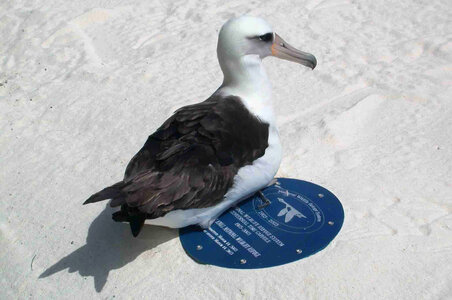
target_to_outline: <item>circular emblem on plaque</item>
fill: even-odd
[[[280,187],[280,185],[275,185],[263,191],[263,195],[268,199],[277,199],[272,201],[272,205],[265,205],[264,201],[261,197],[255,196],[253,199],[253,206],[258,216],[264,221],[272,226],[282,230],[297,233],[309,233],[320,229],[324,224],[324,216],[322,211],[318,205],[307,197],[295,192]]]

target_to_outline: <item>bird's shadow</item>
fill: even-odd
[[[110,271],[122,267],[136,259],[140,254],[178,236],[177,230],[154,226],[144,226],[137,239],[131,235],[129,224],[113,222],[111,215],[114,211],[108,205],[92,223],[89,228],[86,244],[60,260],[43,272],[38,278],[44,278],[52,275],[67,268],[70,273],[78,271],[82,277],[89,276],[94,277],[94,283],[96,291],[100,292],[106,283]]]

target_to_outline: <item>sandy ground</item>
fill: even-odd
[[[280,299],[338,299],[343,298],[452,299],[452,6],[451,0],[415,1],[333,0],[287,1],[182,1],[36,1],[2,0],[0,6],[0,299],[95,298]],[[292,45],[316,55],[319,66],[313,71],[295,64],[271,58],[264,63],[273,82],[275,109],[285,154],[278,175],[308,180],[324,186],[336,194],[344,206],[346,217],[342,231],[325,250],[309,258],[280,267],[249,271],[225,269],[196,264],[183,252],[176,230],[147,226],[139,239],[132,238],[127,225],[111,222],[111,209],[103,205],[81,206],[82,202],[95,191],[122,178],[125,165],[153,131],[179,106],[204,100],[220,85],[222,78],[215,54],[218,30],[229,17],[245,13],[263,17]]]

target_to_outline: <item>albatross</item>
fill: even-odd
[[[117,222],[129,222],[133,236],[137,236],[145,223],[174,228],[179,228],[196,224],[206,229],[226,210],[259,191],[271,183],[280,165],[282,152],[271,101],[271,86],[262,62],[265,57],[272,56],[298,63],[314,70],[317,62],[313,55],[296,49],[284,41],[264,19],[248,16],[241,16],[227,21],[220,30],[217,47],[217,55],[224,78],[222,85],[205,101],[178,109],[152,134],[126,167],[124,179],[92,195],[84,204],[111,199],[110,206],[121,208],[111,216]]]

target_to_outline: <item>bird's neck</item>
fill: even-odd
[[[220,61],[220,65],[224,75],[224,80],[218,91],[219,92],[225,95],[234,95],[240,97],[248,109],[260,118],[265,121],[273,123],[274,119],[271,98],[271,86],[261,60],[259,56],[255,55],[248,55],[235,60],[230,60]]]
[[[220,89],[227,90],[233,90],[244,95],[249,94],[257,95],[261,96],[262,100],[269,100],[271,97],[271,86],[262,63],[262,61],[258,55],[247,55],[239,58],[222,61],[220,63],[224,76],[223,84],[221,85]]]

